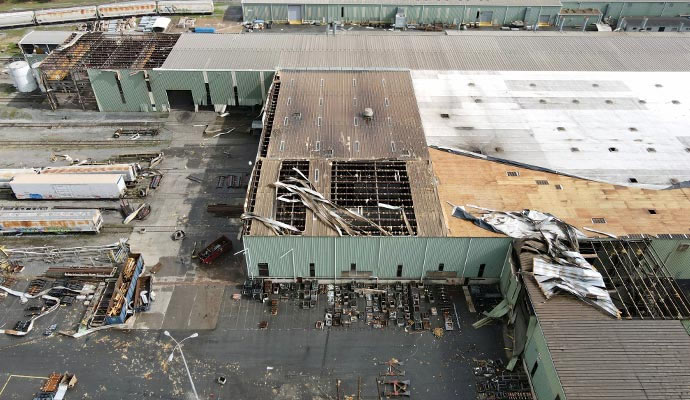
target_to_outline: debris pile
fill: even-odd
[[[522,250],[536,253],[532,265],[523,265],[527,270],[522,272],[531,273],[547,299],[560,292],[567,292],[581,300],[596,307],[617,318],[621,317],[620,312],[613,302],[607,290],[601,273],[585,259],[579,251],[579,240],[587,237],[577,229],[552,215],[533,210],[525,210],[518,212],[504,212],[468,205],[467,207],[479,210],[481,215],[477,217],[467,211],[465,207],[454,206],[452,215],[472,222],[478,226],[496,233],[502,233],[513,238],[525,240]]]

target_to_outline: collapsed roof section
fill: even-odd
[[[108,34],[101,32],[90,32],[75,38],[56,50],[42,62],[40,68],[48,81],[59,81],[69,76],[72,71],[84,71],[90,69],[123,69],[148,70],[162,66],[168,55],[179,38],[180,34]]]
[[[290,235],[319,236],[445,236],[445,230],[426,145],[408,71],[283,71],[277,74],[269,92],[263,120],[263,128],[257,160],[245,204],[245,234],[257,236]]]

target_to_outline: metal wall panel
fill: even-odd
[[[279,22],[287,22],[288,18],[288,5],[287,4],[283,5],[271,5],[270,10],[271,20]]]
[[[482,277],[485,278],[499,278],[511,242],[511,238],[472,238],[463,275],[468,278],[473,278],[477,277],[481,264],[486,264]]]
[[[539,364],[532,379],[533,386],[538,400],[554,400],[557,394],[561,399],[565,399],[565,395],[561,387],[559,379],[552,360],[550,352],[545,340],[541,326],[538,323],[531,336],[527,339],[527,343],[523,355],[527,368],[529,374],[535,363]]]
[[[125,99],[127,106],[125,111],[133,111],[148,112],[152,111],[151,102],[148,93],[145,76],[145,72],[141,70],[137,71],[125,70],[121,70],[119,76]]]
[[[382,22],[393,23],[395,22],[395,17],[397,13],[397,11],[399,7],[390,5],[382,5],[380,11],[380,17],[382,21]]]
[[[232,73],[229,71],[208,71],[207,74],[211,99],[214,105],[226,104],[227,105],[236,105],[234,95]]]
[[[122,101],[117,85],[115,72],[113,71],[87,70],[92,89],[97,100],[100,111],[124,111],[125,106]]]
[[[328,5],[311,5],[309,4],[304,6],[304,13],[303,20],[313,21],[328,22]]]
[[[164,105],[167,111],[169,109],[169,105],[166,90],[191,90],[195,104],[200,105],[206,105],[206,89],[203,75],[201,71],[175,71],[165,70],[163,71],[152,71],[150,74],[150,81],[155,101],[158,111],[163,111],[160,105]]]
[[[263,103],[263,98],[261,90],[261,83],[259,71],[236,71],[235,74],[239,100],[239,105],[244,106],[248,106],[259,105]]]
[[[297,276],[309,277],[309,263],[315,263],[316,277],[332,279],[335,273],[340,278],[342,271],[348,271],[352,263],[356,264],[357,271],[371,271],[372,275],[381,278],[397,278],[397,265],[403,265],[403,279],[418,279],[429,272],[437,271],[440,263],[444,263],[444,272],[457,272],[460,278],[467,258],[468,267],[465,272],[465,277],[476,277],[481,262],[487,264],[483,278],[499,278],[503,267],[510,239],[500,238],[473,239],[470,246],[470,238],[370,237],[315,237],[281,236],[276,237],[244,236],[244,243],[250,254],[248,262],[250,274],[258,274],[257,263],[268,263],[272,277],[292,277],[292,254],[279,257],[294,248],[295,269]]]

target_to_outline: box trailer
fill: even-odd
[[[39,24],[62,23],[70,21],[76,21],[96,19],[98,18],[96,6],[83,6],[79,7],[72,7],[51,9],[39,10],[35,10],[35,15],[36,23]]]
[[[44,168],[39,172],[42,174],[122,174],[126,182],[131,182],[137,179],[137,166],[134,164],[105,164],[103,165],[79,165],[59,167],[50,167]]]
[[[40,170],[32,168],[27,168],[23,169],[0,169],[0,188],[10,188],[10,181],[16,176],[20,174],[38,174]]]
[[[123,195],[126,188],[124,178],[121,174],[41,174],[35,175],[24,174],[15,176],[10,183],[12,191],[17,199],[34,199],[38,200],[63,199],[117,199]]]
[[[103,225],[103,219],[100,211],[93,209],[84,209],[82,210],[0,210],[0,234],[29,233],[72,233],[87,232],[98,233]]]
[[[157,3],[157,10],[159,14],[210,14],[214,12],[214,2],[211,0],[159,0]]]

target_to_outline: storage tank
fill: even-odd
[[[0,234],[23,233],[58,233],[81,232],[99,232],[103,223],[103,219],[100,211],[93,209],[75,210],[0,210]]]
[[[156,3],[153,1],[142,1],[138,2],[129,2],[106,4],[97,6],[98,13],[100,18],[117,18],[127,16],[150,15],[156,13]]]
[[[34,24],[34,11],[24,11],[21,12],[0,13],[0,28],[5,27],[17,26],[32,25]]]
[[[96,6],[85,6],[81,7],[74,7],[39,10],[35,11],[36,24],[44,24],[60,22],[64,22],[84,20],[97,19],[97,10]]]
[[[29,64],[25,61],[17,61],[10,63],[8,67],[10,76],[16,89],[20,92],[26,93],[35,91],[37,88],[37,83]]]
[[[35,175],[23,174],[15,177],[10,183],[13,193],[17,199],[34,199],[38,200],[67,199],[118,199],[123,195],[126,187],[123,176],[119,174],[43,174]]]
[[[121,174],[127,183],[135,180],[137,176],[136,168],[134,164],[109,164],[107,165],[79,165],[59,167],[51,167],[45,168],[40,171],[41,174]]]
[[[178,0],[176,1],[162,0],[157,2],[158,6],[157,7],[159,14],[209,14],[214,12],[214,4],[212,0]]]
[[[215,28],[213,27],[195,27],[194,30],[195,33],[215,33]]]

